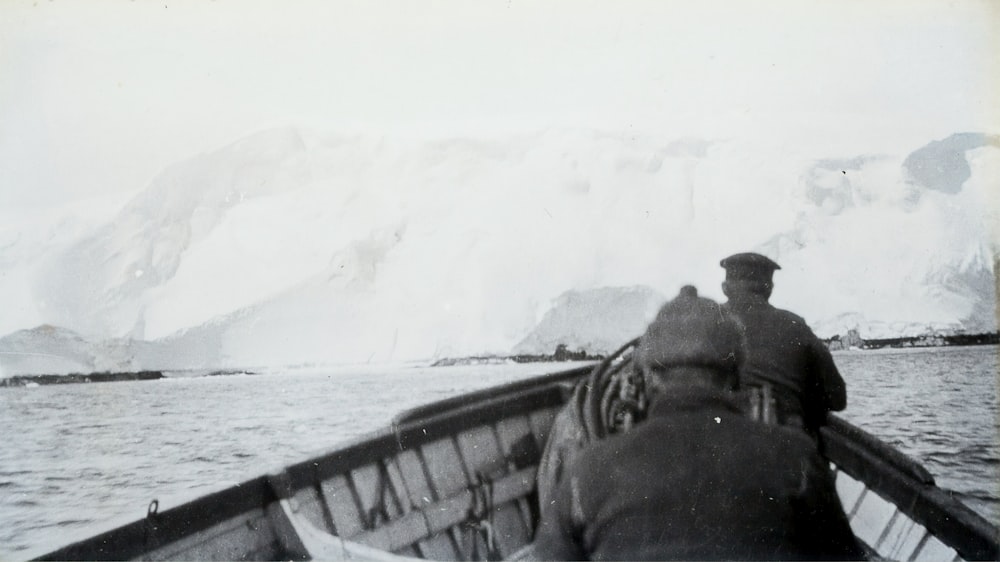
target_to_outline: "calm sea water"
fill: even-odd
[[[251,376],[176,378],[154,381],[0,389],[0,560],[19,559],[91,533],[95,528],[142,517],[154,497],[164,508],[324,451],[339,443],[386,425],[398,411],[437,399],[569,366],[538,364],[432,368],[398,367],[389,370],[361,368]],[[844,416],[924,462],[941,485],[957,490],[969,505],[992,520],[1000,522],[997,376],[997,346],[944,349],[837,353],[836,359],[849,385],[849,406]]]

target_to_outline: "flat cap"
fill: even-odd
[[[726,271],[726,279],[742,279],[763,280],[770,281],[774,271],[782,268],[777,263],[765,256],[757,253],[748,252],[746,253],[738,253],[721,260],[720,264]]]

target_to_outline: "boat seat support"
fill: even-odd
[[[283,548],[290,557],[302,560],[327,560],[331,561],[354,560],[368,560],[378,562],[397,562],[412,561],[417,559],[398,555],[354,541],[349,541],[320,529],[293,511],[291,500],[292,496],[287,473],[283,472],[268,476],[277,499],[268,506],[268,513]]]

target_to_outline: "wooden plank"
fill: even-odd
[[[892,560],[909,560],[917,547],[921,544],[927,530],[904,514],[899,513],[875,548],[886,558]]]
[[[956,551],[945,544],[935,537],[930,536],[918,553],[911,559],[917,562],[927,561],[929,562],[938,561],[953,560],[957,555]]]
[[[421,557],[432,560],[441,560],[446,561],[459,560],[456,547],[450,535],[446,532],[442,532],[433,535],[417,543]]]
[[[468,522],[468,514],[477,501],[474,490],[464,489],[451,497],[438,501],[419,510],[416,509],[376,529],[356,535],[352,540],[372,546],[395,549]],[[500,478],[493,483],[493,493],[498,504],[510,506],[515,499],[523,496],[534,487],[534,468],[522,470]],[[516,545],[511,545],[511,553],[527,542],[523,540]],[[499,530],[505,527],[495,521],[495,528]],[[465,538],[467,543],[472,534],[467,532]],[[509,513],[516,516],[514,512]]]
[[[521,468],[531,465],[537,465],[540,459],[541,450],[535,442],[527,416],[520,415],[502,419],[496,423],[496,429],[504,456],[513,464],[512,468]],[[525,446],[526,437],[529,441],[534,447]]]
[[[278,543],[265,511],[260,509],[232,518],[200,532],[143,554],[139,559],[146,560],[238,560],[276,558],[285,556]]]
[[[153,520],[145,518],[99,534],[84,540],[70,544],[38,557],[39,560],[118,560],[142,557],[150,548],[150,544],[166,545],[185,540],[191,535],[213,528],[218,524],[262,508],[275,497],[266,477],[258,477],[241,484],[208,494],[190,502],[165,510],[160,510]]]
[[[416,546],[406,546],[394,551],[393,552],[401,556],[404,556],[412,558],[431,559],[423,554]]]
[[[424,418],[410,419],[396,426],[396,435],[399,445],[405,448],[412,448],[433,441],[451,436],[465,428],[491,424],[510,415],[526,414],[542,409],[557,407],[562,404],[562,395],[557,387],[545,387],[525,391],[512,395],[500,395],[481,402],[468,403],[451,410],[443,410]]]
[[[411,545],[417,545],[422,541],[436,534],[429,527],[426,514],[415,511],[411,512],[388,523],[372,533],[384,531],[387,535],[386,548],[395,552]],[[367,537],[359,536],[361,542],[368,542]]]
[[[456,438],[460,454],[465,462],[467,480],[475,482],[479,473],[492,479],[493,478],[507,473],[506,460],[501,450],[492,426],[479,426],[459,433]]]
[[[536,471],[535,466],[515,472],[493,484],[493,503],[496,504],[490,522],[492,524],[501,555],[505,558],[520,549],[532,540],[533,530],[530,516],[525,516],[526,504],[533,495],[536,485]]]
[[[423,445],[421,451],[429,478],[429,483],[434,493],[436,498],[446,498],[469,486],[469,482],[465,465],[453,438],[449,437]]]
[[[531,541],[531,532],[525,525],[521,512],[516,501],[499,505],[495,508],[495,512],[489,520],[494,530],[494,539],[501,556],[505,559]]]
[[[497,489],[506,481],[500,478],[507,472],[507,462],[500,445],[499,438],[493,427],[479,427],[458,435],[457,440],[468,469],[468,476],[473,483],[490,482],[481,487],[475,508],[483,510],[478,521],[465,521],[474,524],[479,528],[466,530],[466,540],[477,540],[477,553],[485,553],[487,548],[496,549],[503,555],[513,553],[529,541],[531,530],[525,523],[517,503],[535,488],[532,480],[524,491],[520,488],[511,495],[508,489]],[[478,529],[485,529],[487,524],[494,532],[486,533]],[[493,544],[486,543],[488,537],[493,539]]]
[[[436,503],[422,512],[412,512],[398,519],[391,521],[379,529],[357,536],[358,542],[369,543],[369,537],[378,532],[388,531],[394,538],[390,542],[398,544],[412,543],[424,538],[438,534],[464,522],[473,498],[469,491],[462,491],[461,493]]]
[[[829,415],[826,424],[821,430],[824,440],[830,439],[835,442],[845,441],[850,443],[859,450],[863,450],[916,483],[929,485],[934,484],[933,476],[921,465],[898,450],[872,435],[842,419],[834,415]]]
[[[398,464],[398,455],[385,459],[383,465],[399,509],[399,513],[403,514],[411,511],[413,507],[406,484]]]
[[[361,514],[349,481],[345,475],[337,475],[323,481],[321,485],[322,492],[332,518],[334,526],[333,533],[346,538],[352,537],[363,530]]]
[[[550,430],[556,415],[562,407],[552,407],[533,411],[529,415],[529,423],[539,449],[543,451],[548,438]]]
[[[428,480],[422,456],[419,451],[411,450],[403,450],[395,458],[395,465],[399,471],[406,497],[408,498],[411,509],[417,510],[433,504],[437,497]],[[438,560],[452,560],[458,558],[457,550],[450,536],[443,533],[430,533],[429,537],[418,542],[417,547],[425,558]],[[424,517],[422,510],[420,517]]]
[[[440,511],[426,510],[431,526],[435,531],[447,528],[457,559],[467,559],[469,542],[465,535],[467,530],[453,526],[462,521],[452,522],[449,527],[442,527],[438,520],[451,520],[450,505],[455,502],[465,502],[466,510],[471,504],[471,493],[468,500],[457,499],[459,495],[468,494],[467,490],[469,483],[466,475],[467,471],[464,461],[460,454],[454,437],[447,437],[421,446],[421,453],[435,498],[441,499],[449,505]]]
[[[466,523],[474,523],[483,529],[490,528],[492,533],[474,531],[479,553],[485,553],[487,548],[498,550],[503,555],[514,552],[529,540],[530,533],[521,516],[516,500],[504,503],[496,500],[492,483],[481,488],[481,497],[476,508],[482,510],[479,521],[466,521]],[[508,463],[502,451],[497,433],[492,426],[482,426],[460,433],[457,437],[459,448],[467,467],[467,477],[474,482],[491,482],[501,477],[508,472]],[[493,544],[487,544],[487,539],[492,539]]]
[[[541,450],[536,443],[529,424],[527,416],[520,415],[506,418],[497,422],[496,429],[503,454],[507,458],[510,469],[514,470],[537,465],[541,457]],[[537,497],[533,492],[524,498],[516,501],[522,526],[527,530],[529,541],[536,523],[536,511],[529,502],[537,503]]]
[[[475,500],[472,492],[466,489],[437,503],[433,508],[425,510],[432,529],[436,530],[446,530],[453,542],[456,553],[456,557],[460,560],[469,560],[476,545],[478,534],[467,524],[469,512],[473,505]],[[481,551],[485,550],[485,545],[481,545]]]
[[[316,527],[332,533],[333,531],[324,512],[323,500],[320,496],[316,487],[312,486],[297,489],[292,497],[290,502],[295,513],[299,516],[304,518],[310,523]]]
[[[896,506],[874,493],[870,492],[865,494],[850,521],[851,527],[857,537],[865,543],[874,547],[887,529],[893,517],[898,511]]]
[[[506,503],[525,496],[533,490],[535,485],[536,467],[529,467],[531,468],[522,469],[513,473],[500,478],[493,482],[493,492],[495,503]]]
[[[480,390],[417,407],[402,413],[395,418],[394,422],[401,425],[419,419],[425,419],[433,416],[440,412],[453,409],[473,403],[484,402],[500,397],[508,397],[512,396],[517,400],[523,399],[525,395],[536,393],[547,393],[551,390],[556,390],[558,394],[554,395],[555,401],[551,404],[559,404],[565,401],[560,390],[560,386],[571,384],[578,379],[587,375],[593,370],[594,365],[587,365],[555,373],[548,374],[512,382],[497,387]]]
[[[414,450],[403,450],[395,458],[395,466],[398,471],[405,491],[404,498],[409,499],[408,503],[412,508],[419,508],[433,503],[435,498],[427,479],[422,460],[418,452]]]
[[[286,499],[271,505],[269,509],[276,533],[291,557],[303,560],[366,560],[390,562],[402,562],[406,560],[383,549],[373,547],[352,541],[327,533],[295,515],[291,510],[290,504]]]
[[[372,463],[397,453],[399,446],[396,436],[388,427],[354,440],[330,452],[308,460],[289,465],[285,470],[290,476],[294,487],[302,487],[315,480],[326,480],[336,475],[344,474],[357,467]]]
[[[384,464],[385,470],[399,506],[399,514],[394,517],[398,518],[404,517],[408,514],[413,513],[413,507],[408,488],[399,467],[398,455],[385,459]],[[391,548],[392,552],[404,556],[419,558],[424,558],[417,541],[403,542],[401,546]],[[417,514],[413,525],[426,529],[422,514]]]
[[[849,517],[855,513],[860,500],[867,489],[865,485],[844,472],[838,472],[836,476],[835,486],[845,512]]]
[[[380,461],[379,463],[363,466],[351,471],[351,478],[358,496],[364,517],[364,527],[369,530],[399,515],[402,510],[384,465]]]

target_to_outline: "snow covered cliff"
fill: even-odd
[[[703,295],[720,299],[720,258],[739,251],[760,250],[780,262],[773,302],[803,315],[822,336],[858,329],[864,338],[927,330],[995,331],[1000,212],[1000,140],[993,135],[961,134],[881,155],[822,155],[748,141],[656,138],[561,129],[499,138],[419,140],[329,135],[288,128],[260,133],[168,168],[129,201],[101,214],[72,209],[44,223],[0,229],[1,334],[47,324],[73,329],[91,342],[124,337],[153,343],[133,348],[131,360],[143,368],[199,367],[397,360],[508,351],[551,351],[556,334],[563,331],[598,351],[640,331],[652,307],[685,284],[695,284]],[[44,337],[30,347],[45,351]]]

